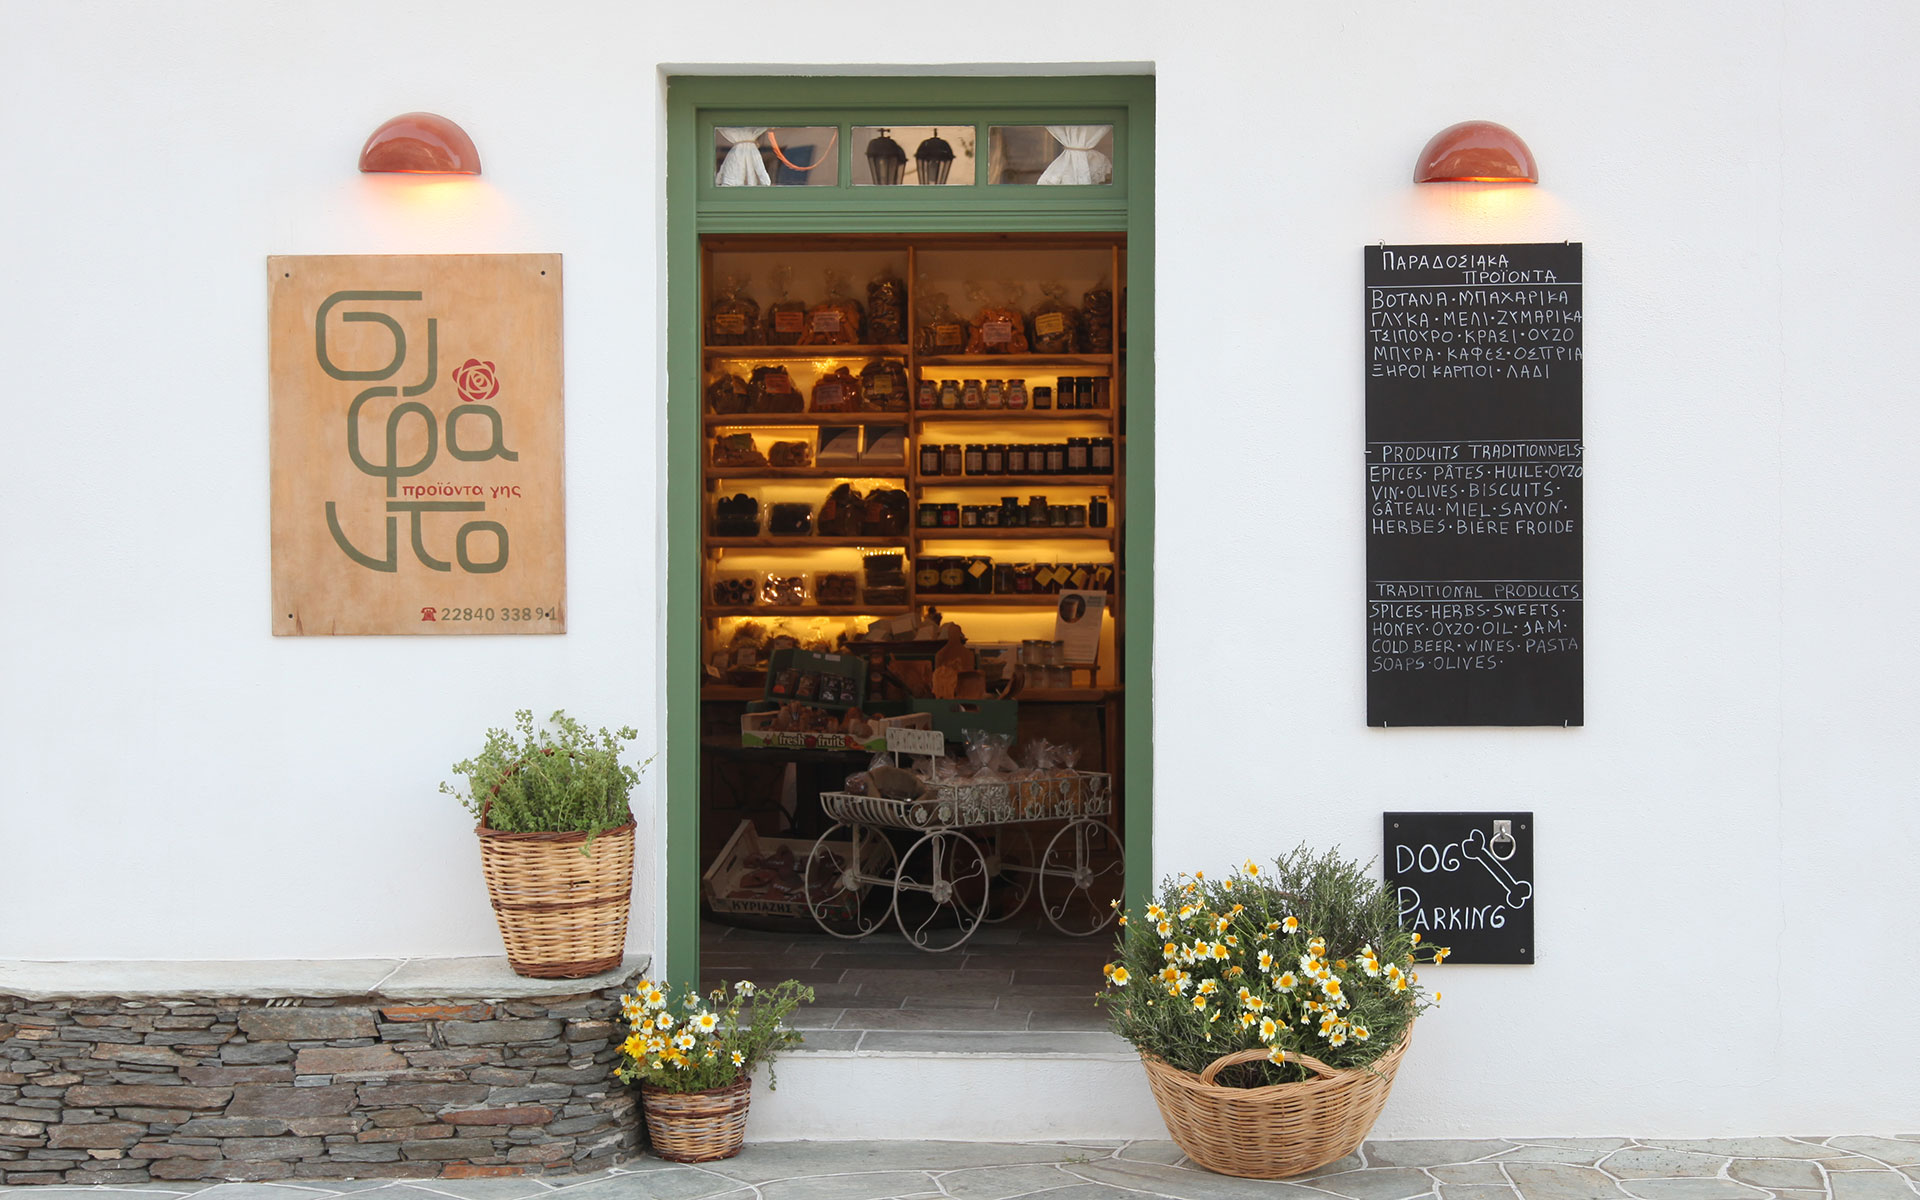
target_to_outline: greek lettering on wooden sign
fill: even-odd
[[[566,624],[560,255],[461,255],[457,256],[290,256],[269,258],[273,631],[279,635],[374,634],[565,633]]]

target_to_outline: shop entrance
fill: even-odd
[[[676,979],[801,978],[819,993],[809,1043],[823,1048],[910,1049],[933,1033],[1023,1034],[1103,1027],[1091,1000],[1112,940],[1113,904],[1150,877],[1151,419],[1151,80],[751,80],[675,79],[670,95],[669,973]]]

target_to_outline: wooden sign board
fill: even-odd
[[[564,633],[566,628],[561,256],[557,255],[269,257],[273,633],[279,635]]]
[[[1385,880],[1395,896],[1402,928],[1421,934],[1424,944],[1450,948],[1449,962],[1531,964],[1534,960],[1534,815],[1530,812],[1453,812],[1431,813],[1388,812],[1383,814],[1383,860]]]
[[[1582,247],[1577,243],[1382,247],[1366,248],[1367,721],[1373,726],[1582,725],[1584,640],[1582,379],[1583,331]]]

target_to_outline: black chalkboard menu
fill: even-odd
[[[1383,813],[1383,862],[1385,879],[1396,900],[1401,927],[1420,934],[1425,945],[1449,948],[1449,962],[1531,964],[1534,960],[1534,818],[1531,812]]]
[[[1582,245],[1555,244],[1375,246],[1365,249],[1368,724],[1373,725],[1583,725],[1582,402]]]

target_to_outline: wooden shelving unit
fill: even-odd
[[[705,550],[794,551],[869,549],[904,553],[910,594],[908,606],[706,606],[705,617],[802,618],[898,615],[928,604],[944,608],[1046,611],[1058,602],[1047,594],[919,594],[912,590],[917,555],[945,555],[954,544],[1076,543],[1117,567],[1123,518],[1123,474],[920,475],[918,447],[927,427],[948,425],[987,427],[1015,427],[1035,442],[1055,442],[1082,435],[1061,426],[1093,427],[1112,439],[1116,466],[1124,462],[1125,361],[1117,326],[1124,275],[1122,246],[1110,234],[835,234],[783,236],[723,235],[703,241],[703,314],[712,294],[714,254],[896,254],[894,271],[909,283],[908,333],[916,334],[922,319],[922,255],[1009,251],[1105,253],[1102,274],[1115,291],[1114,353],[922,354],[915,344],[807,345],[709,345],[703,351],[708,383],[721,372],[745,374],[750,366],[816,363],[858,371],[874,359],[901,361],[907,369],[910,400],[916,399],[922,378],[1027,378],[1031,390],[1052,375],[1103,376],[1111,379],[1108,408],[863,409],[855,412],[706,413],[702,418],[703,431],[802,431],[868,426],[906,426],[905,462],[820,464],[802,468],[711,465],[702,468],[708,490],[774,483],[882,480],[898,484],[908,497],[909,520],[929,490],[963,489],[984,495],[1046,493],[1058,504],[1070,496],[1081,503],[1095,490],[1108,493],[1111,513],[1108,527],[1024,527],[918,528],[893,537],[702,537]],[[1028,693],[1033,699],[1110,700],[1118,689],[1065,689],[1053,694]],[[1122,597],[1114,595],[1108,605],[1118,616]],[[931,440],[949,442],[960,437],[935,433]],[[719,698],[711,686],[702,695]]]

